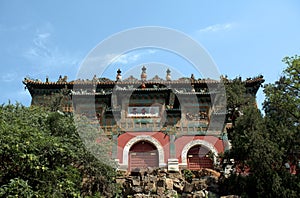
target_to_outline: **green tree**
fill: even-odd
[[[290,170],[286,170],[286,163],[295,168],[299,161],[299,142],[300,144],[299,134],[300,130],[299,125],[300,100],[299,102],[300,74],[299,56],[285,58],[284,61],[287,65],[282,77],[275,83],[266,85],[264,90],[266,97],[264,104],[265,116],[263,117],[259,111],[251,105],[243,110],[244,114],[237,119],[233,130],[233,134],[231,138],[232,148],[227,157],[235,159],[235,164],[236,172],[227,179],[223,179],[223,190],[226,193],[232,193],[241,195],[245,197],[298,197],[300,193],[300,187],[299,170],[297,175],[291,174]],[[248,174],[244,170],[248,169]]]
[[[268,140],[268,135],[265,131],[262,115],[260,113],[254,106],[244,108],[243,116],[239,117],[233,130],[233,135],[231,139],[232,147],[228,156],[224,156],[230,159],[233,158],[235,161],[235,172],[223,185],[228,185],[226,191],[229,193],[253,197],[257,197],[262,190],[269,190],[270,188],[267,184],[271,182],[266,182],[270,177],[267,175],[268,171],[272,166],[275,151],[274,147],[274,143]],[[257,185],[260,185],[264,183],[263,189],[259,189]],[[255,183],[260,180],[259,184]],[[249,170],[252,173],[249,175]]]
[[[227,115],[227,120],[225,121],[232,123],[232,127],[227,129],[227,131],[229,139],[231,139],[234,135],[234,128],[236,124],[236,121],[240,115],[242,115],[244,110],[247,106],[252,105],[254,106],[255,102],[255,97],[249,93],[247,93],[246,85],[244,80],[243,82],[240,77],[238,77],[232,80],[224,80],[225,87],[226,93]]]
[[[283,163],[288,162],[293,165],[297,165],[299,161],[300,157],[300,56],[295,56],[293,57],[287,57],[283,59],[283,62],[287,64],[287,68],[283,72],[283,74],[278,81],[277,80],[274,84],[270,84],[265,87],[265,91],[266,99],[264,103],[264,107],[266,115],[266,119],[268,123],[270,131],[272,140],[279,143],[284,156]]]
[[[115,172],[112,167],[104,164],[93,156],[86,148],[77,132],[73,117],[56,112],[50,112],[39,107],[25,107],[19,104],[15,105],[8,104],[0,107],[0,176],[0,197],[7,197],[12,196],[29,197],[71,197],[92,196],[100,193],[104,196],[112,196],[115,190],[114,180]]]

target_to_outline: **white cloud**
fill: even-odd
[[[133,63],[139,60],[147,55],[156,53],[158,51],[154,49],[148,49],[144,50],[142,49],[143,50],[133,51],[126,54],[124,54],[118,57],[115,61],[117,63],[125,64],[132,63]]]
[[[84,65],[90,67],[98,66],[102,65],[106,66],[113,62],[116,62],[113,60],[118,59],[116,58],[120,56],[117,54],[105,54],[104,56],[96,55],[88,55],[83,61]]]
[[[44,28],[43,31],[41,29],[37,29],[34,37],[32,40],[32,44],[23,54],[24,56],[35,64],[40,64],[44,69],[39,73],[44,73],[49,72],[49,68],[53,68],[56,66],[64,66],[66,65],[79,66],[81,61],[82,61],[79,56],[73,56],[67,52],[61,50],[58,46],[54,46],[52,41],[52,37],[53,27],[49,28]],[[87,67],[93,69],[102,65],[106,66],[112,63],[117,64],[121,64],[125,65],[137,62],[147,55],[153,54],[158,51],[155,49],[140,49],[129,52],[121,55],[112,53],[101,56],[94,55],[87,57],[89,58],[83,61]]]
[[[52,56],[51,49],[49,49],[49,44],[48,39],[51,35],[52,34],[45,32],[47,33],[37,33],[34,38],[33,41],[33,45],[25,52],[25,56],[29,57],[30,58],[34,57],[41,58],[43,57],[44,59],[45,57],[52,58],[50,57]]]
[[[51,36],[51,34],[47,32],[45,33],[38,33],[34,39],[33,40],[34,45],[39,48],[46,48],[47,39]]]
[[[107,54],[101,57],[99,56],[88,56],[88,59],[86,60],[88,64],[92,65],[96,65],[100,63],[103,65],[107,65],[111,63],[122,64],[126,64],[133,63],[138,61],[147,55],[156,53],[158,51],[153,49],[152,49],[148,49],[146,50],[142,50],[132,51],[128,53],[120,55],[118,54]]]
[[[152,55],[158,51],[155,49],[151,49],[147,48],[145,49],[139,49],[131,51],[127,53],[122,54],[114,53],[108,53],[103,55],[99,54],[99,56],[96,51],[94,51],[85,58],[80,66],[79,71],[77,74],[77,78],[83,78],[81,79],[90,78],[95,74],[99,74],[101,75],[108,69],[112,66],[112,67],[116,66],[120,67],[121,66],[128,66],[132,64],[136,64],[146,58],[150,58],[146,56]]]
[[[132,63],[137,61],[141,58],[142,54],[140,53],[130,53],[128,54],[124,54],[118,57],[115,62],[117,63],[124,64]]]
[[[1,76],[1,80],[4,82],[10,82],[14,81],[17,77],[17,74],[15,73],[7,73]]]
[[[35,65],[40,65],[40,73],[51,73],[51,71],[55,71],[59,67],[64,67],[69,66],[74,67],[79,65],[80,60],[80,56],[71,54],[67,51],[63,50],[57,45],[53,41],[51,36],[52,36],[53,29],[52,25],[47,23],[44,27],[37,29],[35,34],[32,40],[32,44],[23,52],[23,56],[30,61]]]
[[[224,24],[217,24],[206,27],[202,29],[198,30],[199,33],[210,32],[228,31],[232,29],[234,27],[234,23],[226,23]]]

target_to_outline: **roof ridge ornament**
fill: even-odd
[[[147,77],[146,68],[144,65],[142,68],[141,79],[142,81],[146,81]]]
[[[158,82],[163,81],[165,81],[156,74],[150,81]]]
[[[171,73],[170,75],[171,71],[169,68],[166,70],[167,75],[166,73],[166,79],[167,81],[171,81]]]
[[[129,76],[129,77],[123,80],[123,82],[127,82],[132,83],[140,81],[132,75]]]
[[[122,81],[122,79],[121,70],[119,69],[117,70],[116,81]]]

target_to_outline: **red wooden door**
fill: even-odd
[[[141,169],[149,167],[158,167],[158,152],[156,148],[153,144],[150,143],[145,141],[141,141],[132,146],[129,153],[129,170],[132,171]]]
[[[193,170],[198,170],[202,168],[208,168],[213,169],[213,162],[209,157],[209,150],[199,145],[192,147],[188,152],[187,156],[188,162],[188,169]]]

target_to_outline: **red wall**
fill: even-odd
[[[126,132],[118,137],[118,158],[120,163],[123,163],[123,149],[128,142],[129,141],[137,136],[142,135],[147,135],[151,136],[157,140],[162,146],[164,150],[164,154],[165,158],[164,160],[166,163],[169,157],[169,136],[168,136],[161,132]]]
[[[181,154],[183,149],[185,145],[194,140],[203,140],[208,142],[214,146],[218,153],[224,152],[223,141],[216,137],[212,136],[184,136],[177,138],[175,141],[176,152],[176,156],[179,160],[179,164],[180,163],[182,162],[181,158]]]
[[[123,163],[123,150],[126,144],[133,138],[140,135],[147,135],[151,136],[157,140],[162,146],[164,151],[164,155],[165,157],[164,161],[166,164],[169,157],[169,147],[170,149],[169,140],[169,136],[168,136],[161,132],[126,132],[118,137],[118,158],[120,163]],[[218,137],[210,136],[184,136],[177,138],[175,141],[176,154],[176,158],[178,158],[180,163],[182,162],[181,158],[181,154],[183,149],[185,145],[194,140],[203,140],[208,142],[214,146],[218,153],[224,152],[224,148],[222,140],[221,141]]]

